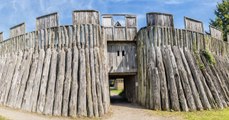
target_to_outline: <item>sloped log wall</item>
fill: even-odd
[[[13,38],[7,42],[16,43],[16,48],[8,47],[5,52],[1,51],[0,66],[0,104],[2,105],[27,111],[40,113],[48,115],[65,116],[90,116],[88,117],[97,116],[95,117],[101,116],[108,112],[109,106],[109,92],[106,69],[105,54],[106,44],[99,26],[90,24],[83,24],[85,25],[66,26],[44,29]],[[9,44],[10,46],[14,44]]]
[[[149,27],[140,30],[137,37],[138,70],[137,89],[137,103],[150,109],[156,110],[175,111],[194,111],[198,110],[221,109],[227,107],[229,104],[228,96],[229,94],[228,88],[229,90],[228,81],[229,83],[228,72],[228,60],[224,57],[215,56],[216,64],[210,64],[207,58],[202,54],[201,49],[197,50],[184,46],[163,45],[155,44],[155,41],[162,41],[163,36],[158,36],[154,31],[158,29],[154,27]],[[175,40],[177,36],[173,34],[171,39]],[[193,39],[186,38],[187,41],[192,41]]]

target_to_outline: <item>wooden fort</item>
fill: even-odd
[[[109,79],[124,78],[124,94],[129,102],[136,103],[143,106],[147,109],[169,111],[191,111],[217,109],[222,109],[229,106],[229,43],[223,40],[222,32],[220,29],[210,26],[210,34],[205,34],[202,22],[188,17],[184,17],[185,29],[177,29],[174,25],[173,15],[163,13],[151,12],[146,14],[147,26],[138,30],[137,25],[137,16],[128,14],[104,14],[100,16],[98,11],[92,10],[77,10],[72,12],[72,25],[60,25],[57,12],[46,15],[36,18],[36,30],[27,34],[25,22],[10,28],[10,38],[3,41],[3,33],[0,33],[0,104],[4,106],[47,115],[62,116],[69,116],[74,117],[78,116],[99,117],[109,112],[110,104]],[[117,20],[116,17],[122,17],[122,20]]]

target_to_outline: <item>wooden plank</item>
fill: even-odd
[[[71,69],[72,63],[72,52],[71,48],[69,48],[67,49],[66,64],[67,62],[66,67],[66,71],[65,76],[64,87],[63,102],[62,115],[64,116],[68,116],[69,104],[70,88],[71,90],[72,75],[71,77],[72,73],[72,67]]]
[[[39,51],[38,65],[37,68],[36,73],[35,80],[32,93],[33,97],[31,99],[31,106],[32,112],[36,112],[37,111],[37,107],[38,97],[40,89],[42,75],[43,65],[44,64],[43,61],[44,63],[45,51],[42,49],[40,50]]]
[[[178,92],[178,95],[181,108],[182,111],[186,111],[187,113],[188,109],[187,102],[185,97],[183,88],[181,83],[180,76],[178,69],[177,64],[181,64],[180,63],[176,63],[175,56],[174,58],[174,53],[173,53],[171,48],[169,45],[170,57],[171,57],[171,61],[173,68],[174,76]]]
[[[90,54],[89,50],[90,42],[92,42],[92,40],[88,38],[90,37],[89,30],[91,30],[93,29],[88,26],[86,26],[85,29],[85,37],[86,35],[85,39],[86,43],[85,54],[86,70],[86,80],[87,84],[86,86],[87,92],[86,90],[87,98],[87,116],[91,117],[94,116],[93,109],[92,97],[91,84],[91,79],[90,68],[91,70],[90,65],[90,60],[89,56]]]
[[[79,54],[78,49],[75,45],[73,48],[73,56],[72,67],[73,65],[72,70],[72,80],[71,93],[69,107],[69,115],[73,117],[76,117],[77,115],[78,97],[78,93],[79,95],[78,91],[79,85],[78,86],[79,70]]]
[[[34,50],[30,49],[28,54],[28,58],[27,58],[25,66],[25,70],[22,77],[19,91],[17,97],[17,102],[15,103],[16,107],[17,108],[21,108],[23,98],[25,90],[29,75],[30,68],[32,60],[32,58],[33,54],[32,56],[33,51]]]
[[[25,27],[25,23],[20,23],[22,24],[19,24],[15,26],[10,28],[10,38],[12,38],[20,35],[25,34],[26,28]]]
[[[163,61],[165,66],[167,79],[168,83],[168,88],[170,96],[171,106],[170,110],[171,109],[177,111],[181,110],[180,109],[180,106],[178,98],[177,88],[174,76],[175,75],[174,72],[170,56],[170,52],[169,52],[168,48],[164,48],[163,51]]]
[[[137,66],[135,52],[136,54],[136,44],[134,43],[119,43],[117,42],[115,43],[111,42],[113,43],[108,43],[108,49],[109,67],[109,74],[129,73],[133,73],[137,72]]]
[[[173,15],[171,14],[162,13],[150,12],[152,13],[147,13],[147,26],[154,26],[169,27],[174,27],[173,19]]]
[[[109,92],[105,86],[107,85],[104,85],[108,82],[104,82],[108,79],[105,79],[104,75],[103,75],[105,71],[104,68],[103,64],[104,65],[102,61],[103,60],[102,55],[103,57],[103,53],[100,52],[102,51],[98,51],[97,55],[98,57],[99,71],[99,75],[100,73],[99,78],[100,76],[101,91],[102,101],[104,113],[103,113],[104,115],[107,111],[108,113],[108,108],[107,104],[108,102],[106,98],[107,98],[107,92]]]
[[[185,53],[188,62],[191,69],[191,71],[193,75],[193,77],[197,87],[197,89],[200,95],[200,100],[202,101],[203,107],[204,109],[208,109],[211,108],[211,107],[208,100],[205,92],[203,86],[203,84],[200,79],[200,76],[197,69],[198,69],[192,56],[192,55],[189,50],[185,49],[185,51],[186,55]]]
[[[134,39],[137,34],[137,28],[126,28],[127,34],[126,32],[127,36],[127,40],[130,41],[134,40]]]
[[[20,68],[23,57],[23,54],[21,50],[20,52],[19,50],[18,57],[16,65],[14,74],[12,80],[12,82],[10,90],[8,94],[7,106],[8,106],[12,107],[12,103],[13,105],[12,101],[15,96],[12,95],[14,94],[17,81],[20,81],[18,80],[17,80],[20,73],[21,67]],[[3,63],[6,63],[3,61],[1,61],[2,65],[1,66],[2,69],[1,70],[3,70],[4,66]],[[0,72],[0,76],[1,76],[3,71],[2,71]]]
[[[57,53],[56,49],[53,49],[52,52],[51,61],[48,80],[47,87],[46,87],[47,89],[45,103],[44,110],[44,114],[48,115],[52,115],[53,111],[54,99],[55,86],[56,82],[56,75],[57,59]]]
[[[62,114],[62,108],[63,92],[64,87],[65,71],[66,57],[65,53],[66,54],[64,49],[63,50],[62,48],[58,54],[58,60],[57,75],[56,88],[59,88],[57,89],[56,89],[55,94],[54,109],[53,114],[57,116],[63,115]]]
[[[127,36],[126,31],[125,29],[127,28],[123,27],[115,27],[114,30],[114,40],[118,40],[116,41],[121,40],[126,40],[126,34]]]
[[[110,27],[114,26],[113,19],[110,15],[110,17],[104,17],[103,15],[102,20],[102,26],[106,27]]]
[[[59,26],[58,13],[54,12],[56,13],[53,13],[41,16],[36,19],[36,30],[39,30],[47,28],[55,27]]]
[[[221,96],[221,97],[224,107],[228,107],[227,102],[229,98],[228,99],[228,95],[226,89],[224,89],[222,81],[220,75],[214,66],[210,66],[211,72],[212,70],[212,76],[213,74],[216,79],[214,79],[214,83],[216,86],[220,96]]]
[[[203,56],[201,57],[203,62],[205,65],[206,69],[201,70],[203,71],[203,74],[205,78],[211,92],[213,96],[218,107],[222,109],[223,108],[222,99],[219,97],[221,97],[218,92],[218,90],[216,86],[213,81],[214,77],[211,75],[209,74],[213,74],[210,69],[206,63],[205,57],[204,59]]]
[[[226,74],[227,70],[221,71],[223,69],[219,67],[223,64],[220,62],[218,61],[220,60],[216,60],[219,58],[215,56],[215,60],[217,61],[216,64],[214,65],[215,71],[217,71],[219,76],[221,80],[222,81],[219,81],[222,87],[223,90],[224,88],[225,94],[224,92],[225,96],[225,97],[227,100],[228,101],[229,90],[227,86],[227,79],[228,79],[226,75],[227,73]]]
[[[78,114],[81,116],[87,116],[86,98],[86,71],[85,67],[86,69],[85,57],[85,53],[84,49],[80,49],[79,51],[80,53],[79,66],[80,64],[79,69],[79,92],[78,97],[79,95],[78,102]]]
[[[2,84],[0,86],[0,99],[4,93],[5,83],[8,82],[4,80],[7,78],[7,74],[10,68],[10,64],[11,65],[13,61],[12,62],[13,59],[11,58],[13,57],[8,54],[6,58],[7,62],[6,63],[5,69],[6,68],[4,72],[3,70],[1,81]],[[4,103],[0,102],[1,105]]]
[[[137,21],[136,16],[127,14],[104,14],[106,15],[102,15],[102,24],[104,28],[103,28],[106,32],[107,37],[107,41],[134,41],[134,37],[136,36],[137,32]],[[116,26],[115,27],[113,18],[114,16],[118,16],[125,17],[125,25],[123,26]]]
[[[211,37],[215,38],[219,40],[223,40],[223,34],[221,30],[216,28],[212,26],[209,26]]]
[[[91,69],[90,74],[91,72],[91,76],[92,84],[91,82],[92,86],[92,94],[93,106],[94,116],[98,117],[99,116],[98,109],[98,101],[96,89],[96,79],[95,75],[96,77],[95,72],[95,63],[94,54],[95,56],[94,52],[94,48],[91,48],[90,51],[90,56],[91,66],[90,64]]]
[[[24,73],[26,64],[29,64],[27,63],[28,55],[28,51],[24,51],[23,58],[21,64],[21,66],[19,70],[19,74],[17,78],[16,85],[14,89],[14,92],[13,90],[10,96],[9,96],[11,99],[11,101],[9,105],[11,107],[15,107],[17,104],[17,99],[18,93],[20,89],[21,82],[23,74]]]
[[[33,54],[32,63],[30,69],[29,77],[27,83],[27,84],[24,95],[22,103],[22,109],[24,110],[31,111],[31,102],[32,94],[32,90],[35,80],[36,71],[38,62],[38,54],[37,52]]]
[[[0,78],[2,78],[3,73],[5,69],[4,70],[5,67],[7,62],[5,57],[1,57],[1,61],[0,59],[1,63],[0,72]],[[0,79],[0,82],[2,82],[2,79]]]
[[[183,64],[183,63],[180,53],[179,48],[174,46],[173,48],[173,52],[176,59],[178,69],[180,77],[181,82],[183,87],[184,92],[186,97],[187,103],[188,106],[190,111],[194,111],[196,110],[196,106],[194,100],[193,95],[189,82],[188,76]]]
[[[136,17],[126,17],[126,27],[136,27],[137,25],[137,21]]]
[[[105,27],[104,30],[106,34],[107,41],[113,41],[114,40],[113,35],[114,35],[113,31],[113,27]]]
[[[4,82],[2,82],[1,90],[0,103],[4,105],[6,104],[9,92],[11,86],[14,73],[15,67],[16,67],[16,63],[18,58],[18,56],[14,54],[13,53],[11,59],[12,59],[10,63],[9,64],[7,72],[5,79],[4,80],[3,78]]]
[[[98,108],[99,116],[102,116],[104,114],[104,110],[102,100],[102,96],[101,92],[102,93],[101,89],[101,85],[99,73],[99,60],[98,56],[99,58],[98,53],[98,48],[93,49],[95,50],[94,52],[95,66],[95,74],[96,86],[97,96],[98,104]]]
[[[195,31],[195,32],[204,33],[203,23],[202,22],[191,18],[185,17],[184,16],[185,28],[186,30]]]
[[[51,56],[52,53],[50,48],[46,50],[45,58],[44,63],[42,75],[40,88],[38,101],[37,102],[37,112],[39,113],[43,113],[45,105],[46,94],[46,90],[48,79],[50,66]]]
[[[187,73],[187,75],[189,82],[193,95],[194,100],[196,105],[197,110],[203,110],[203,108],[202,104],[200,100],[200,97],[195,84],[194,79],[192,76],[191,69],[189,66],[187,59],[185,56],[184,51],[183,53],[183,49],[184,48],[180,49],[181,56],[184,64],[184,67]]]
[[[4,41],[3,40],[3,32],[0,32],[0,42]]]
[[[143,88],[142,92],[141,101],[142,101],[142,105],[146,105],[146,78],[147,80],[146,75],[147,71],[146,73],[147,68],[146,70],[147,67],[147,51],[144,47],[146,47],[146,42],[145,44],[146,41],[145,40],[147,36],[148,38],[146,30],[144,30],[143,35],[142,39],[143,37],[143,43],[144,45],[143,49],[142,53],[143,51],[143,56],[144,56],[146,56],[146,58],[144,57],[143,58],[143,71],[142,75],[143,73],[142,78],[142,90]]]
[[[161,49],[158,47],[156,47],[156,65],[157,67],[160,80],[160,84],[161,100],[161,106],[162,110],[168,111],[169,109],[169,103],[168,92],[167,83],[166,79],[165,70],[162,58]]]
[[[100,24],[100,19],[99,12],[94,10],[75,10],[77,11],[73,11],[73,17],[72,15],[73,21],[73,25],[82,24]]]
[[[160,89],[160,81],[159,74],[157,68],[150,68],[152,73],[151,75],[152,83],[151,82],[152,86],[152,98],[150,99],[153,99],[153,105],[152,109],[155,110],[161,110],[161,104]]]

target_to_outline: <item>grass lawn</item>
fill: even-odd
[[[112,93],[116,95],[119,95],[123,90],[122,89],[120,90],[112,89],[111,92]]]
[[[1,116],[0,115],[0,120],[7,120],[7,119]]]
[[[185,120],[229,120],[229,108],[221,110],[202,111],[192,112],[163,112],[155,111],[151,113],[157,115],[162,116],[168,116],[166,117],[173,116],[177,116],[183,118]]]

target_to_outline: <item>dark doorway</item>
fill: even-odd
[[[110,96],[111,104],[127,102],[134,102],[135,98],[135,84],[136,76],[134,75],[110,75],[109,78],[110,94]]]

